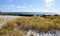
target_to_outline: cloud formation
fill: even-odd
[[[32,7],[32,5],[27,5],[30,7]]]
[[[31,5],[26,5],[22,6],[17,6],[15,7],[23,9],[27,8],[31,8],[33,6]]]
[[[54,1],[56,0],[44,0],[45,3],[47,7],[50,7],[54,5]]]
[[[49,5],[50,7],[54,5],[54,3],[48,3],[46,4],[47,8]]]
[[[46,3],[53,2],[55,1],[53,0],[45,0]]]
[[[10,3],[12,0],[9,0]]]
[[[21,8],[24,9],[28,7],[26,6],[17,6],[17,8]]]
[[[16,5],[11,5],[9,6],[14,7]]]
[[[16,5],[11,4],[13,5],[4,5],[1,7],[14,7]]]
[[[11,4],[13,5],[2,5],[2,7],[11,8],[15,7],[14,8],[24,9],[32,6],[27,6],[15,5]]]

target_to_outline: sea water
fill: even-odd
[[[3,12],[1,13],[10,14],[28,14],[39,15],[53,15],[57,13],[49,12]]]

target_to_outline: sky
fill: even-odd
[[[60,13],[60,0],[0,0],[0,11],[7,12],[55,12]]]

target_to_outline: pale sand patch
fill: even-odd
[[[0,17],[2,20],[0,22],[0,27],[1,29],[3,24],[4,26],[4,22],[5,23],[9,20],[13,20],[17,18],[21,18],[21,16],[17,16],[7,15],[0,15]]]

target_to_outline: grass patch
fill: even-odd
[[[16,18],[16,19],[12,21],[13,20],[7,21],[8,22],[4,24],[6,25],[3,25],[2,29],[0,31],[0,36],[22,36],[27,33],[24,31],[28,30],[33,29],[31,30],[44,31],[45,32],[51,30],[52,31],[56,30],[60,30],[60,18],[54,18],[55,16],[51,17],[43,17],[45,18],[39,17],[28,17]],[[50,19],[53,18],[55,19]]]

